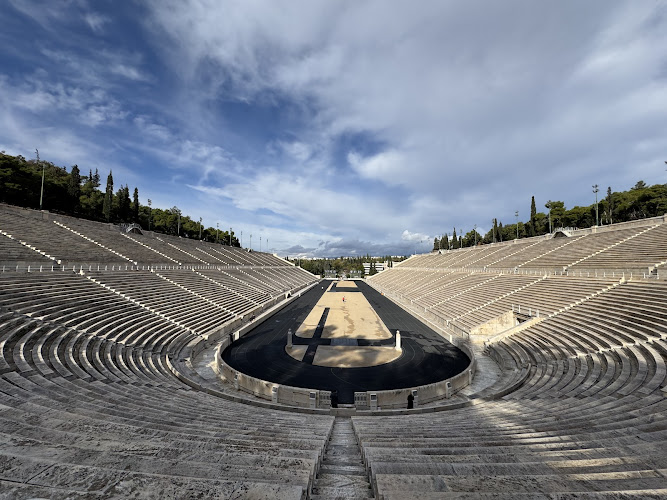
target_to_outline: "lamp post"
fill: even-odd
[[[252,249],[252,234],[250,234],[250,242],[249,247],[251,251]]]
[[[551,214],[552,202],[550,199],[545,205],[549,210],[548,214],[549,226],[549,232],[551,235],[552,231]]]
[[[45,166],[46,165],[42,164],[42,178],[41,182],[40,201],[40,211],[42,210],[43,204],[43,193],[44,189],[45,173]],[[39,155],[38,149],[36,149],[36,153],[37,161],[38,164],[41,163]]]
[[[598,196],[599,188],[598,184],[596,184],[592,186],[592,187],[595,194],[596,217],[596,226],[600,225],[599,224],[599,219],[598,200]]]
[[[243,234],[242,230],[241,232],[240,230],[240,247],[243,248],[242,238]]]
[[[233,246],[232,243],[232,228],[230,227],[229,235],[230,239],[230,247]]]
[[[219,222],[216,222],[216,245],[219,241]]]
[[[262,238],[260,235],[260,241],[259,250],[261,253],[262,245]]]
[[[149,210],[149,220],[148,218],[149,226],[149,232],[151,229],[152,209],[152,201],[153,200],[149,199],[146,201],[148,202]]]
[[[201,241],[202,237],[202,219],[200,216],[199,221],[199,238]]]
[[[515,211],[516,225],[517,241],[519,238],[519,233],[518,218],[519,212],[517,211]]]
[[[477,233],[476,228],[477,230],[477,226],[475,223],[474,228],[474,246],[476,246],[477,242]]]

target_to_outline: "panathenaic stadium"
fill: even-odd
[[[325,281],[274,255],[0,205],[0,499],[179,498],[297,499],[318,498],[434,499],[447,498],[667,498],[667,220],[663,217],[416,256],[363,281]]]

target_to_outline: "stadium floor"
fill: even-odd
[[[340,404],[352,404],[355,391],[399,389],[424,385],[452,377],[465,369],[469,362],[468,357],[459,349],[365,283],[357,280],[358,292],[353,292],[348,289],[326,291],[329,282],[325,281],[311,289],[275,315],[248,333],[223,352],[223,358],[229,365],[250,376],[285,385],[324,390],[337,390]],[[372,367],[346,368],[316,366],[309,363],[308,354],[303,362],[295,360],[285,352],[288,329],[294,333],[324,293],[363,293],[391,333],[400,330],[403,351],[400,357],[392,362]],[[316,335],[312,338],[293,337],[293,345],[307,345],[307,351],[314,353],[316,345],[331,345],[331,340]],[[386,340],[357,340],[358,346],[371,346],[394,345],[394,338]]]

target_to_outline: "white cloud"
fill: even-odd
[[[98,33],[102,32],[104,25],[110,22],[110,19],[106,16],[101,15],[93,12],[89,12],[83,15],[83,19],[93,32]]]
[[[434,238],[426,234],[415,232],[413,233],[406,229],[401,235],[401,239],[405,241],[417,242],[418,241],[426,241]]]

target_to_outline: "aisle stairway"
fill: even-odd
[[[355,436],[350,417],[336,417],[331,435],[327,445],[321,467],[312,489],[311,499],[363,499],[374,498],[362,461],[360,449]]]

